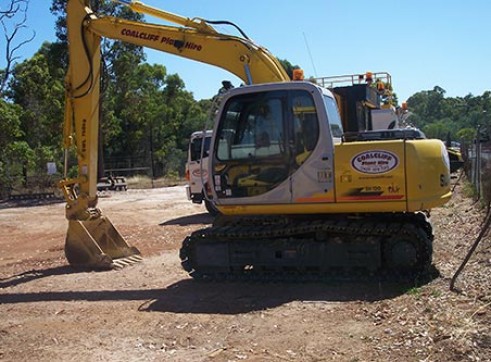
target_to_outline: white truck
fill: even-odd
[[[213,205],[206,197],[204,183],[206,182],[208,175],[207,167],[208,159],[208,155],[212,134],[211,129],[206,131],[197,131],[192,133],[190,139],[188,150],[188,156],[186,164],[186,178],[188,183],[186,187],[187,198],[194,203],[200,204],[204,202],[206,209],[210,214],[214,215],[218,212]]]

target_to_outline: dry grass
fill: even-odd
[[[128,188],[139,189],[156,188],[167,187],[185,184],[186,181],[180,178],[174,177],[164,177],[152,180],[149,176],[134,176],[127,178],[126,182],[128,187]]]

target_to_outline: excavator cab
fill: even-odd
[[[317,194],[327,198],[333,198],[334,192],[332,175],[334,155],[334,143],[342,134],[342,125],[335,107],[335,100],[331,93],[311,83],[305,82],[291,82],[286,86],[279,84],[268,84],[255,86],[254,92],[249,89],[237,89],[230,92],[231,96],[225,100],[215,132],[213,162],[213,188],[216,204],[227,212],[231,205],[239,205],[253,213],[255,206],[261,214],[260,206],[281,204],[289,207],[300,199]]]

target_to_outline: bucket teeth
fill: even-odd
[[[115,269],[120,269],[130,265],[138,263],[142,261],[143,259],[142,257],[138,255],[134,255],[129,257],[113,260],[111,267]]]

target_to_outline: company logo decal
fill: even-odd
[[[196,177],[201,177],[206,178],[207,176],[207,171],[205,170],[204,169],[202,174],[199,169],[192,171],[192,175]]]
[[[174,47],[180,50],[183,48],[188,50],[201,51],[204,47],[200,44],[198,44],[191,41],[187,41],[176,39],[169,37],[165,36],[161,36],[158,34],[142,32],[137,30],[125,28],[121,30],[121,35],[126,37],[130,37],[148,41],[155,43],[159,43],[169,45]]]
[[[370,151],[365,151],[354,156],[351,162],[353,168],[358,171],[362,173],[369,174],[381,174],[386,173],[394,169],[398,166],[399,162],[398,157],[394,154],[388,151],[380,150],[372,150]]]

